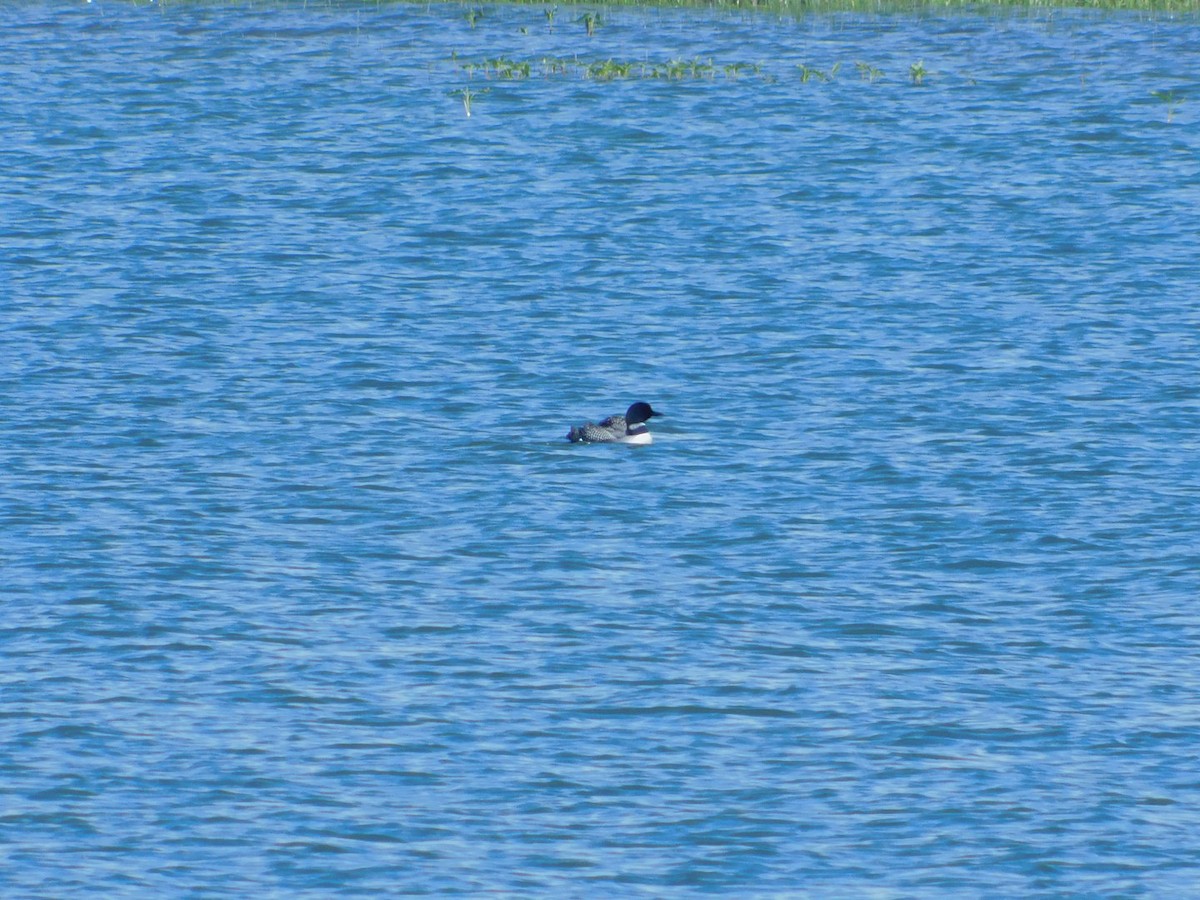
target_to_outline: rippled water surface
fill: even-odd
[[[0,6],[0,886],[6,896],[312,896],[487,892],[573,896],[1187,895],[1200,887],[1200,539],[1200,263],[1200,105],[1196,19],[1075,13],[778,17],[701,11],[609,10],[589,39],[579,10],[453,6],[139,6],[103,1]],[[567,444],[570,424],[624,410],[636,398],[662,409],[651,448]]]

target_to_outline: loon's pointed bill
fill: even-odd
[[[587,422],[582,425],[573,426],[567,436],[569,442],[602,443],[621,443],[639,445],[646,445],[652,443],[652,437],[645,423],[652,417],[664,415],[652,409],[650,404],[640,401],[632,404],[624,415],[612,415],[597,423]]]

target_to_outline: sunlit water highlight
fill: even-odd
[[[1195,20],[1082,14],[777,18],[697,11],[610,10],[590,40],[575,11],[486,7],[472,28],[464,7],[139,7],[102,1],[0,7],[0,325],[0,578],[0,885],[8,896],[249,896],[491,892],[569,896],[764,895],[1181,895],[1197,888],[1200,593],[1198,154]],[[663,409],[652,448],[566,445],[570,424],[621,411],[635,398]],[[595,81],[582,66],[607,60],[646,65],[712,60],[709,76]],[[529,78],[486,78],[484,60],[530,61]],[[581,62],[547,72],[542,58]]]

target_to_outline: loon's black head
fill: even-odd
[[[627,426],[631,426],[642,423],[655,416],[662,416],[663,414],[655,411],[651,408],[650,404],[638,401],[631,405],[628,409],[625,417]]]

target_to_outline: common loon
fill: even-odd
[[[624,416],[613,415],[596,424],[589,422],[571,428],[567,436],[569,441],[594,443],[605,442],[614,442],[639,445],[646,445],[652,443],[652,437],[645,423],[651,417],[664,415],[653,410],[649,404],[644,402],[635,402],[628,409]]]

